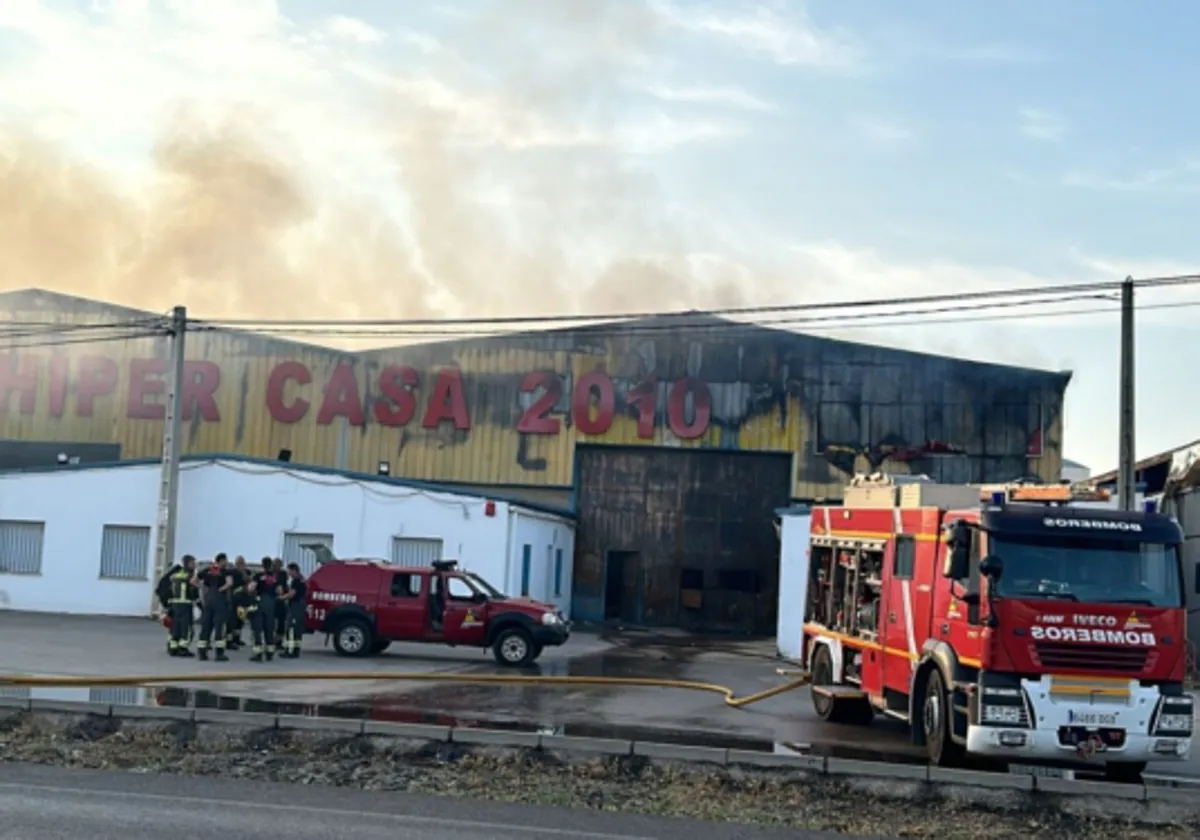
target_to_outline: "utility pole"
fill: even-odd
[[[1134,280],[1128,276],[1122,284],[1121,293],[1120,366],[1119,471],[1118,486],[1119,502],[1122,510],[1133,510],[1135,505],[1135,378],[1134,323]]]
[[[157,582],[174,563],[177,518],[183,388],[187,318],[186,306],[176,306],[173,311],[170,330],[170,364],[166,386],[160,486],[159,490],[156,545],[153,582]],[[152,594],[151,613],[155,611],[157,600]]]

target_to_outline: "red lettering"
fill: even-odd
[[[190,421],[197,409],[205,422],[219,422],[220,414],[215,398],[215,394],[220,383],[221,372],[218,364],[208,361],[185,361],[184,370],[184,379],[182,387],[183,413],[181,418],[185,421]]]
[[[536,394],[540,389],[543,393],[525,410],[519,419],[516,428],[519,433],[543,435],[555,435],[559,433],[561,425],[558,418],[548,416],[563,394],[563,381],[555,372],[535,371],[527,374],[520,388],[520,394]]]
[[[7,413],[11,396],[16,393],[21,395],[18,404],[20,413],[24,415],[31,415],[35,413],[37,400],[37,388],[40,369],[39,358],[33,355],[11,352],[4,355],[3,360],[0,364],[0,409]]]
[[[710,424],[712,405],[711,393],[706,383],[694,378],[688,378],[677,381],[672,387],[668,398],[667,415],[669,427],[678,438],[686,440],[699,438],[707,432]],[[692,419],[690,423],[686,421],[687,407],[687,397],[692,396]]]
[[[443,421],[453,421],[456,429],[462,431],[469,430],[470,426],[461,373],[457,368],[439,371],[433,387],[428,406],[421,425],[427,429],[435,429]]]
[[[114,392],[118,383],[118,365],[113,359],[103,356],[91,355],[83,357],[80,361],[75,389],[76,393],[76,412],[78,416],[90,418],[93,414],[95,398],[108,395]]]
[[[309,385],[312,380],[311,373],[305,365],[296,361],[285,361],[275,366],[269,375],[266,391],[266,404],[271,417],[277,422],[288,424],[296,423],[304,418],[310,405],[308,400],[299,395],[290,403],[286,402],[286,386],[289,381],[294,381],[300,386]]]
[[[409,366],[392,365],[382,369],[377,384],[382,395],[376,399],[373,410],[375,418],[380,425],[395,428],[406,426],[416,414],[416,399],[413,392],[419,382],[418,373]]]
[[[575,426],[581,434],[596,436],[606,434],[611,427],[615,414],[615,390],[612,380],[603,369],[596,369],[582,375],[577,382],[572,399],[572,417]],[[592,416],[593,395],[596,409],[595,417]]]
[[[324,396],[316,422],[321,425],[329,425],[335,417],[344,416],[352,426],[365,426],[365,418],[354,366],[343,361],[336,366],[324,391]]]
[[[637,436],[642,439],[652,439],[654,434],[655,418],[657,407],[658,384],[656,378],[652,377],[638,385],[627,393],[626,402],[635,407],[638,415],[637,428]]]
[[[61,418],[64,413],[69,376],[69,357],[60,353],[53,353],[50,362],[50,375],[48,412],[50,417]]]
[[[127,416],[131,419],[142,419],[163,420],[165,416],[165,405],[158,401],[146,403],[146,397],[156,397],[165,393],[166,383],[162,377],[167,371],[167,361],[159,358],[144,358],[130,360],[130,377],[127,407]]]

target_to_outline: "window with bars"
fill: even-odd
[[[392,541],[391,562],[396,565],[410,568],[429,567],[435,562],[443,559],[444,542],[440,539],[400,537],[396,535]]]
[[[297,563],[305,578],[311,576],[318,566],[318,554],[311,549],[304,546],[323,546],[332,554],[334,545],[334,535],[326,533],[285,532],[284,539],[282,557],[285,564]]]
[[[101,579],[136,581],[148,580],[149,575],[149,560],[151,545],[151,528],[141,526],[105,525],[103,531],[100,564],[100,575]]]
[[[0,521],[0,574],[23,575],[40,575],[42,571],[42,564],[45,528],[45,522],[9,520]]]

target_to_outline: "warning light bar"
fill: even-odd
[[[1005,501],[1013,502],[1056,503],[1060,504],[1074,502],[1107,502],[1111,497],[1108,491],[1100,488],[1074,487],[1067,485],[992,487],[986,488],[981,492],[981,501],[1002,505]]]

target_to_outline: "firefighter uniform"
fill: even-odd
[[[226,588],[231,576],[222,563],[210,565],[200,576],[202,587],[202,612],[200,636],[197,642],[197,649],[202,660],[207,660],[210,645],[215,649],[217,661],[223,661],[227,659],[226,651],[227,641],[226,633],[230,618],[230,591]]]
[[[171,622],[170,656],[194,657],[190,648],[192,633],[194,603],[197,596],[196,589],[192,582],[194,571],[194,560],[190,564],[185,560],[184,564],[171,574],[169,607]]]
[[[240,564],[229,570],[233,583],[230,593],[230,620],[227,630],[227,639],[228,647],[233,650],[239,649],[243,646],[242,634],[246,621],[237,608],[243,597],[248,580],[243,560],[239,557]]]
[[[289,585],[288,573],[280,559],[276,558],[272,563],[272,568],[277,584],[277,594],[275,617],[276,622],[275,637],[281,644],[285,636],[287,619],[287,602],[284,597],[288,591]]]
[[[259,628],[256,632],[261,633],[262,652],[266,660],[271,661],[276,654],[277,632],[277,598],[279,582],[272,566],[270,559],[266,558],[263,562],[262,570],[254,576],[254,580],[259,606],[258,612]]]
[[[176,563],[160,578],[156,585],[155,593],[161,607],[163,615],[167,617],[168,621],[163,621],[167,637],[167,650],[169,654],[174,654],[171,605],[172,591],[172,577],[183,568],[181,564]]]
[[[284,650],[282,656],[288,658],[299,658],[301,649],[301,642],[305,628],[307,585],[300,572],[297,564],[290,564],[288,568],[289,573],[288,590],[285,596],[287,604],[287,616],[284,640]]]

